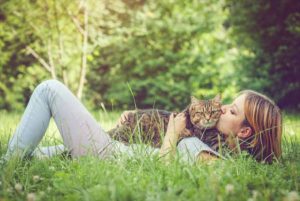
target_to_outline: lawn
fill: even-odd
[[[294,114],[284,114],[283,155],[281,160],[271,165],[260,164],[243,154],[225,161],[220,160],[212,164],[203,164],[195,165],[182,163],[175,161],[169,164],[164,164],[155,156],[146,156],[138,153],[135,158],[121,157],[117,159],[104,161],[91,157],[84,157],[72,160],[63,156],[58,156],[46,159],[13,160],[0,168],[0,200],[132,200],[240,200],[288,200],[292,201],[299,200],[300,182],[300,115]],[[4,155],[9,137],[13,132],[21,116],[16,114],[0,112],[0,155]],[[95,112],[94,115],[105,129],[112,128],[120,113],[116,112],[111,113]],[[60,136],[52,121],[45,138],[42,142],[43,145],[53,145],[61,142]]]

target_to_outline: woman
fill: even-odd
[[[72,157],[76,157],[89,154],[95,155],[102,159],[107,158],[118,152],[132,154],[132,147],[113,140],[109,137],[83,105],[76,98],[65,85],[55,80],[49,80],[43,82],[37,86],[33,93],[22,117],[21,121],[9,143],[7,152],[4,158],[8,159],[16,153],[28,154],[32,154],[44,135],[52,116],[63,138],[64,146],[56,146],[47,148],[43,150],[48,155],[53,154],[53,149],[66,147]],[[230,139],[235,136],[241,143],[233,143],[228,139],[229,146],[234,150],[238,147],[247,151],[259,161],[271,162],[274,158],[279,158],[281,154],[281,116],[278,107],[268,98],[258,93],[251,91],[244,91],[237,97],[231,105],[226,105],[222,107],[222,114],[216,128]],[[179,134],[185,127],[185,118],[184,114],[180,114],[175,117],[171,115],[168,127],[163,144],[159,152],[162,157],[166,156],[170,156],[175,152]],[[188,152],[192,160],[215,159],[221,156],[204,144],[198,139],[194,137],[185,139],[178,144],[177,149],[186,156]],[[126,112],[121,115],[121,120],[126,117]]]
[[[226,141],[230,149],[234,151],[243,150],[247,151],[251,155],[258,161],[262,161],[270,163],[275,159],[276,161],[281,155],[281,147],[282,121],[281,114],[279,109],[272,100],[261,94],[250,90],[246,90],[239,93],[238,97],[234,100],[232,104],[222,106],[222,113],[216,127],[226,137]],[[180,131],[185,127],[185,118],[182,116],[176,116],[174,121],[170,121],[171,123],[175,121],[174,125],[169,125],[173,130],[168,128],[160,153],[164,153],[172,151],[174,152],[174,148],[177,142]],[[197,155],[198,160],[214,159],[217,158],[204,151],[204,152]]]

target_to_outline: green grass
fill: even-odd
[[[300,178],[300,115],[285,115],[284,121],[283,156],[280,162],[269,165],[260,164],[243,155],[239,156],[234,159],[225,161],[220,160],[212,164],[189,165],[175,161],[167,165],[158,160],[155,156],[144,157],[144,155],[138,155],[132,159],[123,157],[113,160],[101,160],[91,157],[84,157],[72,160],[59,156],[44,160],[35,159],[19,161],[14,159],[1,168],[0,200],[26,200],[28,196],[37,200],[240,200],[299,200]],[[8,137],[14,130],[20,118],[20,114],[15,114],[0,112],[0,139],[1,143],[0,152],[1,156],[5,153]],[[108,129],[113,126],[120,113],[101,113],[93,113],[104,128]],[[42,145],[52,145],[61,141],[60,136],[52,121]]]

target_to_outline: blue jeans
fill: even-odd
[[[48,126],[51,117],[53,117],[56,124],[63,139],[64,146],[55,146],[42,149],[41,152],[48,152],[48,155],[52,155],[54,150],[59,151],[67,149],[71,154],[74,157],[85,155],[90,153],[99,156],[100,158],[104,158],[111,154],[112,140],[105,132],[98,123],[77,98],[72,93],[67,87],[57,80],[49,80],[43,82],[36,87],[32,95],[19,124],[14,134],[9,143],[6,158],[9,158],[11,154],[20,151],[25,154],[31,154],[35,149],[43,137]]]

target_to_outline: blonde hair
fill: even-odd
[[[281,113],[279,108],[271,99],[264,95],[254,91],[250,90],[246,90],[239,93],[245,95],[244,111],[245,115],[245,119],[242,124],[242,126],[250,126],[252,130],[252,134],[240,144],[242,150],[246,150],[258,161],[263,161],[271,164],[273,160],[281,157],[282,151],[281,147],[282,127],[282,118]]]

